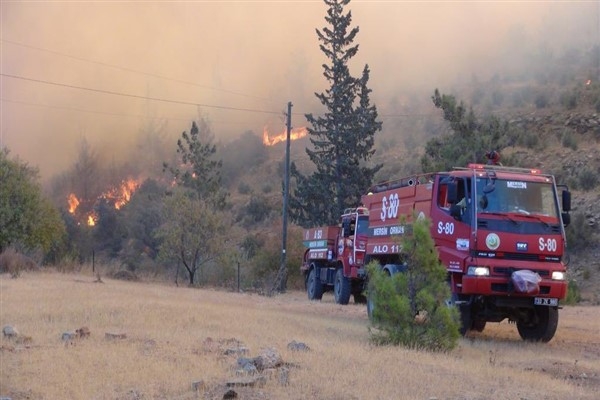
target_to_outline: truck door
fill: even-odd
[[[440,259],[447,269],[453,271],[463,271],[464,261],[469,254],[472,228],[470,223],[473,219],[473,208],[471,194],[471,179],[466,177],[456,177],[448,175],[437,175],[436,180],[436,186],[434,190],[434,199],[431,206],[431,217],[432,223],[431,234],[439,253]]]

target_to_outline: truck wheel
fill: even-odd
[[[558,308],[542,306],[535,306],[534,311],[528,321],[517,321],[517,327],[519,334],[523,340],[547,342],[552,339],[556,331],[558,324]]]
[[[479,332],[483,332],[485,328],[486,324],[486,320],[480,319],[474,319],[471,325],[471,330],[473,330]]]
[[[345,305],[349,303],[350,296],[351,292],[351,287],[349,279],[343,275],[343,269],[338,267],[336,274],[334,285],[334,291],[335,303]]]
[[[450,301],[450,305],[457,308],[460,314],[460,324],[459,333],[463,336],[470,330],[472,326],[471,307],[469,304],[463,304],[459,297],[459,295],[455,293],[452,293]],[[484,325],[485,327],[485,320]]]
[[[309,300],[321,300],[323,293],[322,283],[317,275],[317,268],[312,268],[307,279],[307,294]]]

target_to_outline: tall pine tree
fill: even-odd
[[[309,125],[308,131],[312,147],[305,150],[317,170],[308,176],[303,175],[292,162],[291,173],[296,185],[290,200],[290,216],[297,223],[303,226],[311,226],[336,223],[345,208],[357,206],[364,191],[372,184],[372,179],[382,165],[368,165],[374,151],[374,134],[381,129],[381,122],[377,122],[377,111],[375,106],[371,105],[369,97],[371,91],[368,87],[369,69],[366,64],[360,78],[355,78],[350,74],[348,63],[358,50],[358,45],[352,44],[360,28],[351,28],[351,12],[345,13],[344,8],[351,0],[324,0],[325,4],[329,7],[325,19],[329,26],[316,31],[320,43],[320,48],[331,63],[323,65],[324,75],[330,86],[325,92],[315,94],[328,111],[322,116],[306,115]]]
[[[212,133],[208,124],[205,120],[201,118],[200,125],[193,121],[189,134],[184,131],[177,143],[177,152],[180,158],[178,168],[163,162],[163,171],[169,171],[177,183],[194,191],[200,199],[207,201],[220,210],[225,207],[228,194],[221,187],[221,177],[220,173],[223,161],[214,159],[217,147],[212,142]]]

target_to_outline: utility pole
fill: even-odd
[[[272,295],[276,292],[284,292],[286,288],[287,278],[286,256],[287,236],[288,199],[289,195],[290,166],[291,116],[292,103],[288,101],[287,118],[286,127],[287,131],[285,161],[283,205],[282,216],[282,245],[281,262],[279,270],[273,286],[271,292]]]

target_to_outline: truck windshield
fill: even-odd
[[[479,212],[500,212],[504,213],[509,212],[520,213],[526,215],[533,215],[544,216],[558,219],[558,207],[555,194],[552,183],[524,181],[520,180],[513,180],[495,179],[494,188],[490,193],[484,193],[484,189],[490,182],[488,178],[477,178],[476,182],[477,204]]]
[[[368,234],[368,227],[369,223],[367,214],[366,216],[359,216],[357,219],[356,235],[364,235]]]

